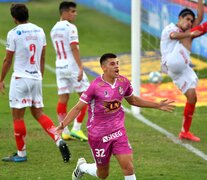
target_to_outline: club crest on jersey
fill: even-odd
[[[120,86],[119,85],[118,90],[119,94],[122,95],[124,94],[124,91],[122,87]]]

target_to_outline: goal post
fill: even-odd
[[[140,74],[140,70],[141,52],[141,1],[139,0],[132,0],[131,3],[131,77],[131,82],[134,90],[134,94],[137,96],[140,96],[140,82],[141,82],[140,78],[141,78]],[[140,114],[140,109],[139,107],[131,106],[131,110],[134,115]]]

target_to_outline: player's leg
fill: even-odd
[[[62,122],[67,114],[67,104],[69,100],[70,96],[71,95],[67,93],[65,94],[59,94],[58,97],[58,102],[57,107],[56,109],[59,123]],[[73,139],[73,138],[70,134],[70,132],[68,128],[68,126],[66,126],[63,131],[62,134],[62,138],[66,140]]]
[[[82,141],[87,141],[88,139],[86,135],[85,135],[81,129],[81,126],[85,116],[87,109],[87,104],[81,111],[75,120],[74,119],[73,127],[71,131],[71,135],[81,140]],[[84,72],[82,81],[78,82],[77,83],[77,79],[76,77],[72,79],[71,78],[71,83],[74,88],[74,91],[78,93],[79,97],[81,96],[82,92],[83,92],[87,89],[89,85],[89,81],[85,73]]]
[[[190,133],[190,129],[195,108],[195,105],[197,101],[197,97],[195,89],[196,88],[198,79],[197,76],[191,67],[188,66],[182,74],[178,77],[175,78],[177,79],[173,79],[173,81],[177,87],[181,90],[184,95],[186,96],[187,100],[186,104],[184,108],[183,116],[183,120],[182,129],[179,135],[179,138],[182,139],[186,139],[198,142],[199,140],[200,142],[200,138],[197,137]]]
[[[123,173],[125,177],[125,180],[135,180],[136,178],[135,173],[134,175],[133,158],[132,149],[128,140],[128,137],[127,137],[125,128],[123,128],[119,130],[117,134],[121,135],[119,136],[113,144],[113,149],[112,151],[119,163]]]
[[[190,61],[190,52],[179,42],[178,41],[174,48],[172,52],[166,56],[166,64],[168,71],[168,73],[171,77],[171,74],[178,75],[182,73],[189,65]]]
[[[180,139],[186,139],[198,142],[201,140],[199,139],[201,138],[197,137],[191,133],[190,134],[190,129],[192,122],[193,116],[195,109],[195,107],[197,100],[196,90],[194,88],[192,89],[188,89],[185,95],[187,99],[186,106],[185,104],[183,115],[183,120],[182,129],[179,136]]]
[[[26,127],[24,121],[24,117],[25,109],[26,107],[31,105],[29,100],[28,102],[27,100],[32,98],[31,97],[28,92],[29,92],[28,85],[25,79],[17,77],[13,77],[11,78],[9,95],[10,103],[10,108],[12,108],[13,124],[14,128],[14,132],[16,143],[17,148],[18,152],[13,155],[8,157],[6,157],[1,160],[8,162],[22,162],[27,160],[26,153],[26,146],[25,142],[26,132]]]
[[[204,22],[204,23],[195,27],[191,29],[191,32],[198,31],[202,32],[198,35],[193,38],[199,37],[206,33],[207,31],[207,22]]]
[[[136,177],[134,173],[133,161],[133,157],[132,154],[117,154],[119,155],[115,155],[115,156],[119,163],[121,167],[123,173],[125,177],[125,180],[136,180]]]
[[[82,141],[87,141],[88,139],[88,138],[84,133],[81,128],[82,124],[83,121],[87,110],[87,104],[80,112],[78,116],[77,115],[77,119],[76,117],[73,124],[73,127],[71,131],[71,135],[76,138],[81,140]],[[78,93],[79,97],[80,97],[82,93]]]
[[[89,137],[89,144],[91,148],[91,151],[93,155],[94,159],[96,163],[92,163],[92,164],[87,163],[85,159],[84,158],[80,158],[77,163],[77,165],[75,169],[72,174],[72,178],[73,180],[77,180],[79,179],[86,173],[99,178],[101,179],[105,179],[108,177],[109,173],[109,166],[110,158],[112,153],[111,151],[112,141],[107,142],[103,142],[101,136],[99,139],[98,137],[94,138]]]
[[[64,162],[68,162],[70,160],[70,156],[71,156],[70,152],[68,148],[68,145],[62,140],[60,136],[55,133],[55,130],[56,128],[54,124],[50,118],[46,115],[43,113],[42,108],[31,107],[31,112],[33,116],[38,122],[49,136],[53,139],[60,151],[62,155],[63,159]]]
[[[13,108],[12,110],[13,118],[14,134],[16,143],[17,151],[18,152],[13,155],[8,157],[3,158],[2,160],[6,162],[22,162],[27,160],[26,151],[26,145],[25,141],[26,135],[26,129],[24,121],[24,117],[25,109],[26,108],[18,109]]]
[[[42,92],[42,82],[40,81],[34,81],[34,85],[32,91],[32,102],[31,113],[33,116],[38,122],[46,132],[54,141],[59,148],[59,149],[61,152],[64,162],[68,162],[70,158],[70,152],[68,148],[68,146],[61,138],[57,133],[55,133],[56,128],[53,122],[48,116],[43,113],[43,109],[41,108],[45,105],[43,105]]]
[[[70,93],[73,92],[73,87],[72,87],[70,78],[68,78],[68,70],[64,69],[56,69],[56,78],[58,90],[58,101],[56,110],[57,112],[58,121],[61,122],[62,122],[67,114],[67,105],[70,98]],[[62,138],[65,140],[74,139],[70,134],[70,132],[68,128],[68,126],[66,126],[63,131],[62,134]]]

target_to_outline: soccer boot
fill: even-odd
[[[71,157],[71,153],[70,152],[67,144],[62,140],[61,140],[59,144],[59,149],[61,153],[63,160],[65,163],[69,161]]]
[[[74,170],[72,174],[72,180],[80,180],[81,178],[84,174],[84,173],[80,171],[80,165],[84,164],[85,162],[86,164],[86,160],[83,158],[79,158],[77,162],[76,168]]]
[[[200,142],[200,138],[198,137],[197,137],[191,133],[189,132],[183,132],[181,131],[179,135],[179,139],[185,139],[197,142]]]
[[[73,130],[72,128],[71,132],[71,136],[72,136],[82,141],[88,141],[88,137],[86,137],[82,130]]]
[[[2,161],[7,162],[22,162],[27,161],[27,157],[26,156],[22,157],[18,156],[17,153],[15,153],[11,156],[10,156],[2,158]]]
[[[62,133],[61,136],[63,140],[75,140],[75,138],[69,133]]]

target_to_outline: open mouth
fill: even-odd
[[[118,75],[119,74],[119,70],[115,70],[115,74]]]

